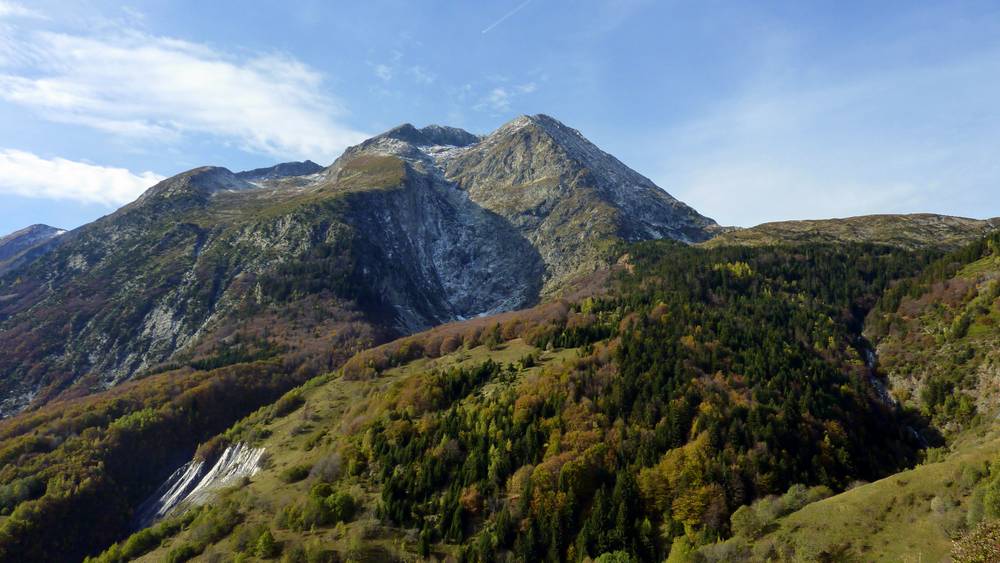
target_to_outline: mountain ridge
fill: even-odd
[[[55,250],[19,267],[19,276],[0,278],[0,391],[4,415],[67,392],[80,393],[106,388],[158,366],[227,353],[237,340],[250,355],[272,347],[316,347],[329,338],[306,325],[339,326],[340,346],[417,331],[444,322],[525,307],[557,294],[571,279],[604,267],[616,258],[615,244],[650,238],[705,239],[716,226],[570,129],[547,116],[519,117],[484,137],[446,126],[399,126],[349,148],[326,169],[294,163],[236,174],[223,167],[202,166],[165,179],[117,211],[66,235]],[[305,302],[328,311],[326,320],[303,322]],[[277,332],[262,329],[277,316],[284,318]],[[74,303],[71,323],[67,322],[66,303]],[[499,167],[509,149],[517,154]]]
[[[936,246],[950,251],[971,242],[993,230],[1000,228],[1000,218],[977,219],[931,213],[913,213],[909,214],[880,214],[828,219],[812,219],[769,222],[752,227],[733,229],[703,243],[707,248],[730,244],[754,246],[786,243],[790,244],[836,242],[868,242],[912,249],[927,246]]]
[[[31,255],[40,252],[45,252],[52,240],[68,232],[61,229],[42,224],[35,224],[0,237],[0,275],[15,268],[21,263],[29,259]]]

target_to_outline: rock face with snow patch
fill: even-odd
[[[221,489],[239,484],[241,479],[252,477],[259,469],[259,464],[265,452],[264,448],[255,448],[241,443],[227,447],[217,460],[209,463],[204,460],[193,460],[178,468],[160,487],[156,492],[138,508],[133,524],[134,529],[141,529],[170,514],[179,508],[201,505],[209,501],[214,493]]]

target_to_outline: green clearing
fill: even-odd
[[[838,495],[814,503],[777,521],[777,527],[756,542],[755,553],[763,553],[767,545],[794,547],[796,561],[814,561],[826,560],[920,562],[946,560],[952,546],[951,534],[957,531],[964,519],[975,482],[967,476],[974,470],[984,471],[985,465],[1000,453],[1000,429],[992,428],[987,431],[974,431],[956,440],[941,461],[926,463],[878,481],[856,487]]]

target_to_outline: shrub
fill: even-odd
[[[287,415],[302,406],[305,402],[298,390],[294,390],[287,393],[275,402],[272,408],[272,413],[274,417],[279,418]]]
[[[765,525],[758,516],[755,510],[749,506],[742,506],[731,515],[731,525],[734,535],[744,537],[748,539],[756,539],[764,532]]]
[[[309,476],[311,467],[308,465],[296,465],[286,469],[281,473],[280,478],[286,483],[294,483],[302,480]]]
[[[636,559],[626,552],[621,550],[613,552],[603,553],[595,559],[595,563],[637,563]]]
[[[280,546],[269,529],[265,528],[256,541],[254,551],[257,556],[264,559],[269,559],[277,556],[280,552]]]
[[[147,528],[136,533],[129,537],[122,546],[122,555],[125,560],[129,560],[134,559],[150,551],[159,545],[162,538],[154,532],[153,528]]]
[[[350,494],[342,492],[338,492],[326,498],[325,503],[331,513],[334,522],[346,522],[352,519],[357,509],[357,505],[354,499]]]
[[[169,551],[166,558],[166,563],[183,563],[195,557],[200,554],[203,548],[199,549],[200,546],[190,543],[186,543]]]
[[[339,452],[335,452],[322,458],[316,462],[310,471],[310,477],[323,482],[329,483],[337,481],[341,476],[343,472],[343,457]]]

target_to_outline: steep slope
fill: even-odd
[[[991,485],[995,487],[1000,451],[1000,429],[988,428],[979,433],[963,436],[944,451],[935,451],[935,458],[910,469],[871,483],[861,483],[847,491],[809,504],[788,514],[775,518],[773,508],[760,503],[755,507],[757,514],[751,526],[735,538],[701,550],[701,560],[711,562],[756,561],[801,561],[805,562],[842,561],[952,561],[956,540],[973,530],[984,517],[983,494]],[[994,561],[994,558],[956,559],[960,561]],[[978,542],[981,547],[990,546],[988,542]],[[988,518],[995,522],[995,513]]]
[[[902,403],[919,409],[944,431],[955,432],[980,419],[993,420],[1000,409],[1000,234],[995,233],[944,257],[921,275],[888,292],[867,323],[867,336],[876,344],[880,369],[888,378],[893,393]]]
[[[751,228],[730,230],[703,244],[709,247],[728,245],[758,246],[777,244],[867,242],[911,249],[925,247],[935,247],[947,250],[952,250],[965,245],[1000,227],[1000,218],[982,220],[932,214],[913,214],[909,215],[878,215],[862,216],[840,219],[789,221],[766,223]]]
[[[0,275],[16,267],[33,256],[51,249],[50,241],[66,232],[64,230],[40,224],[27,227],[0,238]]]
[[[214,320],[240,319],[237,327],[222,327],[221,338],[246,338],[246,343],[232,343],[251,354],[288,345],[300,333],[320,327],[346,326],[358,319],[349,300],[323,302],[326,318],[308,327],[287,326],[287,331],[263,343],[254,319],[289,313],[278,306],[302,302],[303,296],[280,296],[281,266],[294,258],[308,264],[350,259],[348,241],[339,240],[340,248],[323,246],[324,242],[348,231],[345,225],[326,219],[322,202],[308,204],[297,191],[260,189],[219,168],[200,168],[161,182],[132,203],[113,214],[65,235],[59,247],[0,279],[0,291],[6,298],[0,307],[0,370],[5,415],[27,405],[32,399],[45,400],[77,383],[80,390],[107,387],[168,359],[197,340]],[[219,354],[232,347],[218,340],[220,346],[209,344],[203,355]],[[261,211],[282,204],[290,206],[286,214],[269,216]],[[347,280],[327,279],[325,289]],[[369,330],[359,327],[358,336],[373,337]],[[314,257],[317,248],[327,248],[325,256]],[[243,336],[234,336],[240,326],[245,328]]]
[[[878,372],[886,379],[890,399],[928,419],[947,438],[944,446],[926,451],[924,464],[806,506],[778,519],[772,504],[753,507],[754,518],[743,518],[745,532],[721,545],[703,549],[701,555],[709,561],[770,560],[822,561],[837,560],[891,561],[926,560],[989,561],[996,560],[996,546],[975,535],[982,520],[988,535],[1000,526],[1000,427],[997,423],[1000,347],[1000,233],[994,233],[936,260],[915,277],[903,280],[885,292],[865,323],[865,337],[875,346]],[[992,546],[992,556],[961,558],[959,552],[972,553]]]
[[[592,144],[577,131],[546,115],[535,115],[517,118],[480,141],[464,148],[434,152],[435,161],[443,168],[447,179],[453,181],[477,203],[507,219],[538,249],[550,273],[545,287],[551,291],[573,275],[593,270],[605,259],[608,246],[596,243],[618,240],[631,241],[667,238],[691,243],[706,240],[719,230],[718,225],[672,197],[649,180]]]
[[[331,368],[365,344],[449,321],[529,306],[545,293],[555,293],[579,275],[608,264],[613,246],[623,241],[666,237],[689,241],[706,239],[716,226],[553,119],[539,116],[519,118],[483,138],[452,127],[399,127],[350,148],[327,169],[317,172],[311,163],[294,163],[237,174],[217,167],[200,167],[163,181],[119,211],[61,237],[56,249],[26,262],[0,280],[0,416],[64,395],[75,395],[109,387],[140,373],[181,366],[204,367],[281,354],[301,359],[295,365],[314,374]]]
[[[570,301],[553,301],[532,309],[440,327],[360,353],[339,372],[318,379],[233,426],[211,449],[233,446],[264,448],[266,460],[243,486],[217,492],[210,503],[195,498],[163,522],[108,550],[99,561],[110,562],[141,555],[148,561],[202,553],[207,560],[224,553],[271,557],[281,550],[289,557],[385,561],[454,558],[478,561],[575,561],[622,549],[640,560],[661,561],[676,545],[707,544],[730,532],[729,516],[740,504],[788,490],[796,482],[840,491],[855,479],[877,479],[914,461],[918,444],[906,415],[883,401],[860,354],[860,317],[891,281],[916,273],[926,256],[871,246],[704,250],[670,243],[633,244],[615,272],[585,285],[593,289]]]

